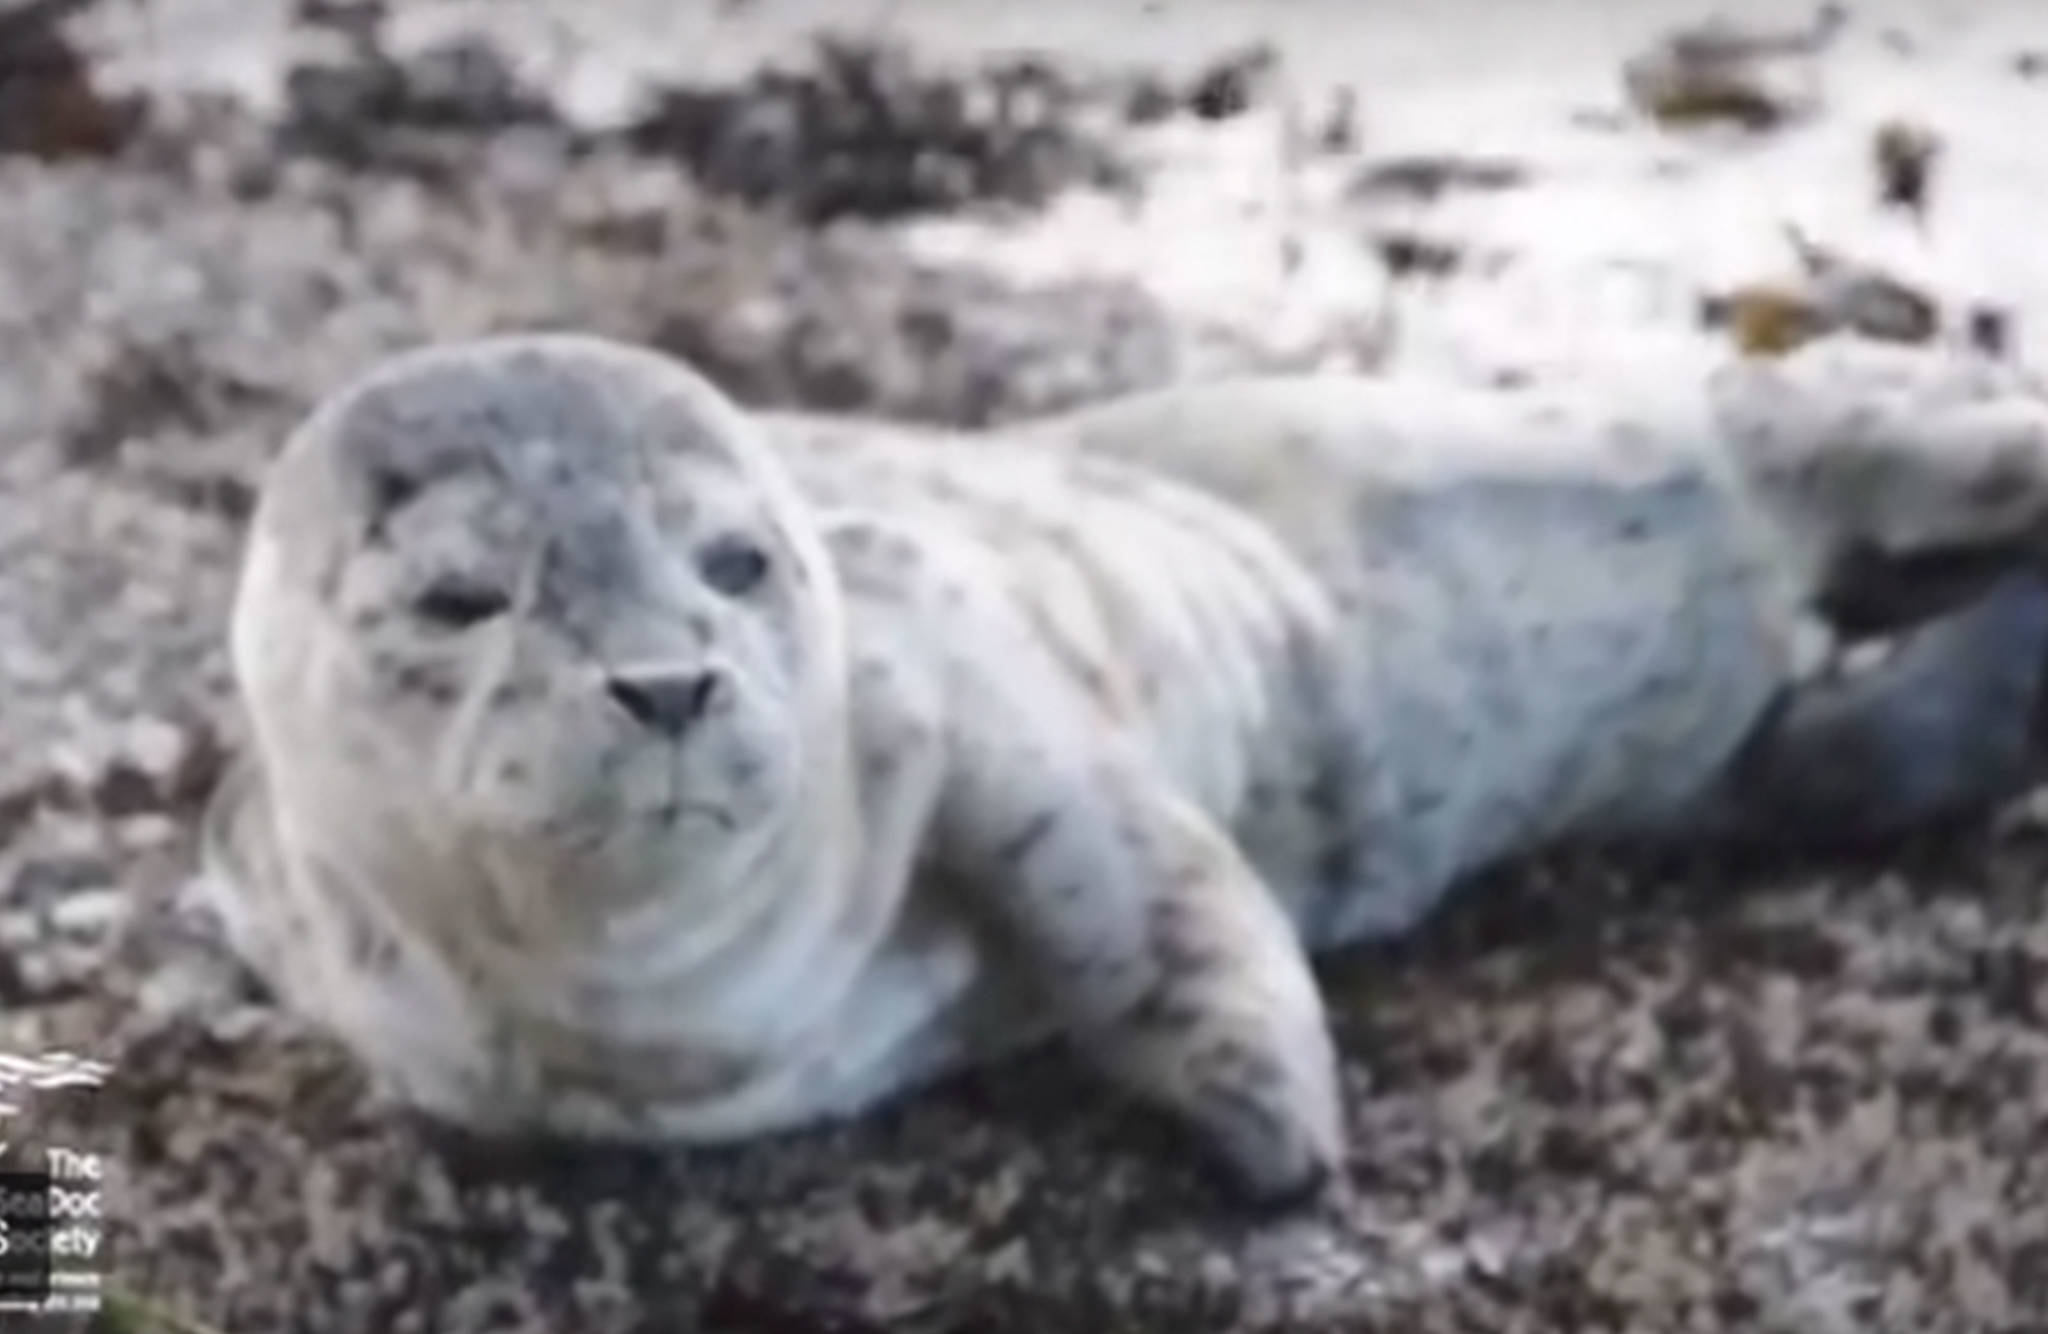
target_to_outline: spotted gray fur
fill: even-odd
[[[1307,954],[1407,928],[1475,871],[1557,841],[1768,835],[1752,787],[1874,827],[1996,794],[2014,753],[1970,738],[2023,731],[2048,645],[2048,588],[1994,578],[2030,562],[2048,521],[2048,399],[2011,371],[1840,341],[1659,386],[1493,393],[1424,382],[1282,377],[1161,391],[975,439],[897,424],[738,411],[685,366],[594,339],[535,334],[409,353],[335,394],[288,443],[262,493],[233,625],[234,660],[255,740],[211,812],[208,859],[231,937],[287,1001],[334,1029],[398,1097],[479,1128],[716,1141],[853,1113],[957,1066],[1062,1032],[1115,1083],[1174,1112],[1258,1199],[1298,1199],[1342,1159],[1335,1062]],[[1824,672],[1827,607],[1856,603],[1897,628],[1945,612],[1854,686]],[[500,590],[505,609],[471,626],[424,624],[420,589],[454,575]],[[706,543],[738,537],[768,555],[762,588],[723,595],[692,564]],[[1984,582],[1914,604],[1915,570],[1976,571],[1952,551],[1986,552]],[[1816,757],[1836,749],[1871,757],[1869,778],[1820,778]],[[1900,780],[1917,755],[1941,758],[1934,780]]]

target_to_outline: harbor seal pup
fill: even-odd
[[[1175,1114],[1254,1200],[1299,1200],[1342,1159],[1334,1057],[1308,954],[1407,928],[1471,872],[1558,841],[1772,836],[1809,826],[1872,835],[2008,792],[2020,779],[2048,630],[2048,593],[2028,571],[2048,520],[2048,400],[2010,372],[1838,342],[1629,394],[1468,391],[1415,381],[1282,377],[1158,391],[976,438],[896,424],[741,411],[689,368],[655,353],[578,335],[536,333],[405,352],[323,402],[283,448],[261,490],[231,624],[232,659],[252,738],[207,818],[209,876],[232,942],[284,1001],[331,1029],[399,1099],[482,1131],[722,1141],[851,1114],[963,1064],[1063,1033],[1113,1081]],[[1898,646],[1861,673],[1826,668],[1827,607]]]

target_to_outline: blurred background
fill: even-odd
[[[1687,376],[1716,356],[1772,356],[1828,330],[2037,361],[2048,338],[2048,10],[2037,0],[1714,6],[1667,0],[1202,0],[811,0],[391,0],[0,0],[0,1049],[89,1055],[114,1070],[107,1088],[41,1093],[5,1126],[107,1155],[110,1330],[1546,1329],[2027,1330],[2048,1322],[2048,844],[2026,803],[1972,838],[1908,850],[1886,864],[1785,870],[1530,868],[1462,904],[1417,940],[1332,970],[1352,1110],[1357,1198],[1332,1215],[1249,1229],[1053,1057],[968,1081],[861,1125],[727,1153],[482,1160],[372,1106],[347,1063],[249,991],[191,901],[195,818],[237,736],[221,639],[243,530],[266,457],[315,398],[397,348],[504,328],[580,327],[686,356],[741,399],[983,426],[1145,385],[1253,368],[1444,376],[1509,392],[1561,377]]]

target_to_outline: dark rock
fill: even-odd
[[[295,65],[285,73],[285,110],[277,129],[278,142],[289,150],[327,158],[358,169],[380,168],[430,176],[445,175],[459,169],[450,162],[470,140],[516,127],[549,126],[567,132],[552,100],[525,82],[493,43],[476,33],[455,37],[403,58],[388,52],[381,35],[382,9],[370,9],[350,19],[350,54],[343,60]]]
[[[1259,43],[1217,59],[1196,77],[1187,95],[1188,108],[1200,119],[1215,121],[1232,118],[1248,110],[1260,98],[1279,67],[1278,52],[1270,44]]]
[[[1168,119],[1182,108],[1184,99],[1165,78],[1155,75],[1135,75],[1130,81],[1124,100],[1124,116],[1129,122],[1139,125],[1149,125]]]
[[[24,154],[42,159],[107,156],[120,150],[141,126],[146,105],[141,98],[111,98],[98,90],[88,62],[61,30],[63,21],[89,7],[96,0],[31,0],[0,11],[0,154]]]
[[[1312,136],[1312,142],[1319,153],[1340,154],[1356,151],[1360,141],[1358,123],[1358,103],[1355,90],[1347,85],[1336,90],[1323,120]]]
[[[1996,307],[1980,306],[1969,311],[1967,326],[1967,337],[1972,347],[1985,354],[1994,357],[2003,357],[2010,349],[2012,320],[2010,312]]]
[[[731,87],[672,86],[659,90],[626,135],[637,151],[682,159],[710,189],[760,205],[771,204],[808,223],[843,217],[888,218],[985,202],[1034,205],[1069,183],[1118,184],[1127,174],[1107,144],[1079,127],[1076,114],[1089,98],[1054,68],[1031,56],[1009,57],[957,75],[925,72],[899,47],[842,38],[820,39],[806,69],[765,71]]]
[[[275,399],[267,389],[205,362],[193,337],[176,335],[163,338],[118,342],[87,372],[78,398],[57,431],[68,461],[85,466],[106,461],[127,442],[167,429],[197,430]]]
[[[1835,3],[1822,6],[1806,27],[1790,30],[1753,30],[1719,19],[1677,30],[1623,66],[1623,86],[1633,106],[1664,126],[1674,127],[1716,122],[1731,123],[1751,132],[1769,130],[1808,115],[1816,108],[1781,72],[1786,60],[1813,56],[1832,42],[1847,20],[1847,9]]]
[[[1526,166],[1508,159],[1446,155],[1417,155],[1384,159],[1362,168],[1349,184],[1348,192],[1352,198],[1364,200],[1384,196],[1401,196],[1432,200],[1447,192],[1458,190],[1501,190],[1521,186],[1529,180]]]
[[[1872,155],[1878,183],[1878,196],[1881,206],[1901,209],[1923,219],[1930,204],[1929,193],[1933,172],[1940,153],[1940,139],[1924,127],[1901,121],[1889,121],[1879,128],[1873,140]]]
[[[1463,249],[1456,244],[1410,232],[1384,232],[1375,237],[1373,244],[1392,275],[1398,278],[1415,276],[1443,277],[1454,273],[1463,263]]]

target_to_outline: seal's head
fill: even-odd
[[[577,335],[519,335],[431,348],[398,356],[320,406],[286,445],[263,489],[235,611],[231,652],[273,798],[288,827],[351,823],[350,838],[408,846],[442,863],[427,879],[446,879],[454,862],[535,884],[554,917],[578,915],[577,900],[607,916],[636,899],[733,888],[779,846],[817,839],[808,822],[842,747],[844,663],[837,590],[813,523],[751,424],[705,380],[654,352]]]

